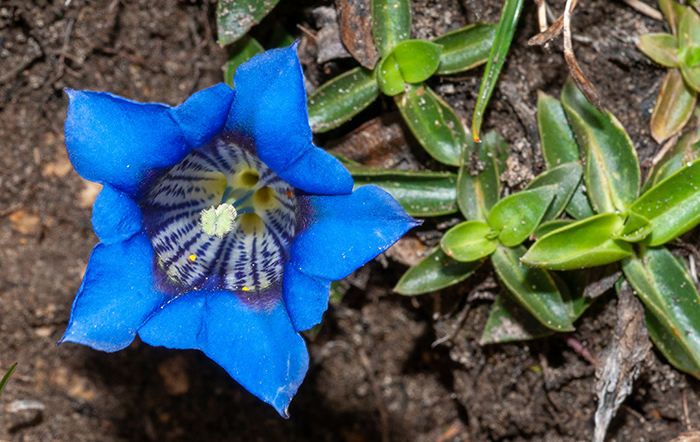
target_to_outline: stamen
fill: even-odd
[[[210,237],[217,236],[221,238],[233,230],[235,224],[235,220],[238,214],[234,206],[227,203],[223,203],[216,207],[211,207],[202,211],[200,215],[200,224],[202,231]]]

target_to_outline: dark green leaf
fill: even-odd
[[[569,309],[565,304],[559,291],[554,281],[547,271],[540,269],[530,268],[521,264],[520,260],[525,252],[525,248],[521,246],[513,249],[499,245],[491,257],[495,269],[501,281],[508,289],[521,306],[525,307],[542,325],[556,331],[570,331],[574,329],[569,316]]]
[[[538,126],[541,142],[543,155],[548,169],[563,164],[573,162],[579,162],[580,159],[579,148],[561,103],[557,100],[540,91],[538,94],[537,111]]]
[[[442,46],[428,41],[420,40],[408,40],[397,45],[392,51],[402,76],[405,81],[411,83],[419,83],[425,81],[435,73],[440,63],[440,54],[442,50]]]
[[[486,324],[481,337],[479,344],[483,345],[507,342],[529,340],[545,337],[554,333],[554,331],[544,326],[527,310],[516,302],[510,294],[502,293],[498,296],[492,307]]]
[[[614,235],[623,229],[624,218],[614,213],[602,214],[572,224],[549,233],[538,240],[528,251],[521,261],[530,266],[547,268],[553,270],[569,270],[595,266],[612,263],[631,255],[632,251],[631,246],[626,242],[614,239]]]
[[[467,220],[478,220],[486,222],[488,218],[488,213],[493,205],[497,203],[500,197],[501,189],[500,175],[504,170],[508,153],[508,146],[496,132],[490,132],[485,135],[483,142],[475,146],[467,139],[470,148],[464,150],[464,160],[460,167],[457,184],[457,198],[460,209]]]
[[[653,341],[670,362],[679,369],[700,378],[700,298],[693,282],[685,269],[671,254],[666,248],[647,248],[639,256],[625,259],[622,266],[626,277],[646,307],[647,324]]]
[[[672,68],[677,66],[679,61],[677,57],[678,47],[676,38],[672,35],[664,33],[652,33],[639,36],[640,41],[637,47],[646,55],[657,63],[663,66]]]
[[[234,86],[233,80],[236,69],[255,55],[264,52],[264,49],[257,40],[247,35],[237,41],[228,48],[229,57],[225,67],[224,80],[226,84],[233,88]]]
[[[406,89],[406,84],[400,72],[399,66],[393,53],[390,53],[388,56],[380,61],[375,69],[377,82],[380,90],[385,94],[389,96],[394,96],[399,94]]]
[[[459,166],[462,152],[467,143],[467,137],[459,119],[453,110],[428,87],[424,85],[407,84],[406,92],[394,98],[406,123],[415,137],[432,157],[444,164],[455,166]]]
[[[630,211],[640,215],[650,221],[653,227],[650,235],[646,237],[645,241],[648,245],[655,246],[663,244],[679,236],[697,225],[700,221],[700,160],[695,160],[679,170],[669,177],[659,183],[648,191],[631,207]]]
[[[396,45],[410,38],[411,24],[411,17],[410,2],[407,0],[372,0],[372,18],[374,43],[381,57],[386,57]]]
[[[476,23],[442,35],[434,39],[433,42],[442,45],[443,49],[440,58],[440,63],[437,73],[439,75],[446,75],[465,71],[480,65],[486,62],[493,44],[496,32],[496,25],[488,23]]]
[[[590,104],[570,79],[566,83],[562,92],[562,102],[568,118],[579,143],[586,153],[586,157],[584,174],[588,196],[597,213],[626,212],[628,208],[637,198],[640,185],[640,171],[636,152],[626,132],[617,119],[610,113],[603,114]]]
[[[314,133],[322,133],[337,127],[349,120],[373,102],[379,95],[379,89],[375,75],[370,71],[361,67],[357,67],[334,78],[317,89],[309,96],[308,101],[309,122]]]
[[[686,124],[689,120],[695,107],[696,99],[696,92],[685,83],[680,70],[676,69],[671,69],[667,73],[656,101],[650,122],[651,134],[655,141],[660,144],[680,131]]]
[[[478,95],[472,122],[472,136],[475,141],[480,141],[480,132],[483,116],[498,79],[512,41],[524,2],[524,0],[505,0],[500,20],[497,27],[494,43],[489,56]]]
[[[394,289],[397,293],[410,296],[424,294],[442,289],[458,283],[469,277],[475,271],[480,267],[484,260],[463,263],[448,257],[444,253],[440,247],[436,247],[432,252],[417,264],[409,269],[401,278]]]
[[[8,382],[10,377],[16,368],[17,364],[17,362],[13,363],[0,381],[0,396],[1,396],[4,389]]]
[[[541,221],[548,221],[557,217],[561,214],[581,182],[582,172],[582,166],[577,162],[571,162],[549,169],[541,174],[529,183],[526,189],[533,189],[543,187],[541,186],[555,185],[555,194],[551,204],[543,216]]]
[[[224,46],[233,43],[244,35],[250,28],[258,23],[275,7],[279,0],[218,0],[216,15],[219,45]]]
[[[556,185],[548,185],[534,189],[521,191],[502,199],[492,207],[488,217],[488,223],[493,229],[500,231],[498,238],[502,244],[508,247],[515,247],[527,239],[537,226],[554,198]]]
[[[496,248],[498,244],[498,240],[492,237],[492,229],[485,223],[478,221],[466,221],[455,226],[448,230],[442,238],[440,244],[441,247],[448,256],[460,262],[466,262],[475,261],[490,255]]]

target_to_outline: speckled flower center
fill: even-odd
[[[288,256],[288,249],[295,234],[296,200],[293,187],[283,181],[251,152],[221,137],[204,147],[197,149],[168,171],[141,201],[146,229],[155,250],[158,267],[173,284],[186,289],[217,288],[241,292],[259,291],[281,281],[284,264]]]

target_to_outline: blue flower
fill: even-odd
[[[223,84],[196,93],[178,107],[136,103],[107,93],[66,90],[70,100],[65,127],[68,156],[80,176],[105,185],[93,205],[93,228],[101,242],[95,245],[81,286],[73,304],[69,324],[61,342],[74,342],[107,352],[123,349],[138,335],[147,344],[178,349],[199,349],[224,368],[237,382],[286,417],[288,406],[308,369],[308,352],[299,332],[318,324],[327,306],[331,281],[343,278],[388,248],[416,223],[389,194],[371,185],[353,191],[353,179],[337,160],[311,143],[302,70],[293,47],[265,52],[240,67],[235,75],[235,91]]]

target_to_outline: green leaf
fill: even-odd
[[[640,171],[636,152],[629,137],[617,119],[610,112],[603,114],[591,105],[569,78],[562,91],[562,102],[568,118],[579,143],[586,153],[586,157],[584,174],[588,196],[595,210],[599,213],[618,212],[626,212],[628,208],[637,198],[640,185]]]
[[[253,26],[259,23],[277,4],[279,0],[218,0],[216,15],[216,20],[219,44],[225,46],[234,42],[243,36]]]
[[[678,49],[677,39],[672,35],[664,33],[652,33],[641,35],[637,47],[648,57],[657,63],[663,66],[672,68],[677,66],[679,62],[677,55]]]
[[[479,343],[481,345],[493,344],[507,342],[529,340],[537,339],[551,335],[555,332],[541,324],[530,312],[520,305],[513,299],[512,295],[504,293],[500,293],[493,304]]]
[[[455,113],[438,95],[425,85],[416,85],[408,84],[405,93],[394,98],[406,123],[413,134],[427,152],[438,161],[448,165],[459,166],[462,152],[467,143],[467,137],[459,119]]]
[[[494,42],[496,31],[496,25],[489,23],[476,23],[442,35],[434,39],[433,42],[442,45],[443,49],[440,55],[440,62],[437,73],[439,75],[447,75],[462,72],[478,66],[486,62]]]
[[[631,257],[624,260],[622,267],[626,277],[646,307],[646,317],[650,336],[659,349],[670,362],[679,369],[700,378],[700,296],[686,270],[671,254],[666,248],[648,248],[637,257]]]
[[[700,67],[690,67],[682,63],[679,67],[686,83],[690,87],[696,92],[700,92]]]
[[[307,100],[309,116],[309,122],[314,133],[321,133],[335,128],[349,120],[368,106],[379,96],[379,89],[375,75],[370,71],[361,67],[357,67],[342,74],[329,81],[314,91]]]
[[[696,102],[696,92],[685,83],[680,70],[676,69],[671,69],[667,73],[656,101],[650,122],[651,134],[655,141],[660,144],[680,131],[686,124],[692,115]]]
[[[442,50],[442,46],[428,41],[420,40],[408,40],[397,45],[392,51],[402,76],[405,81],[409,83],[419,83],[425,81],[436,72],[440,63],[440,54]]]
[[[406,84],[402,76],[396,59],[392,52],[388,56],[380,61],[375,69],[377,82],[380,90],[385,94],[389,96],[394,96],[399,94],[406,89]]]
[[[494,252],[498,244],[498,240],[493,235],[493,231],[490,226],[479,221],[466,221],[455,226],[448,230],[442,238],[440,244],[441,247],[448,256],[458,261],[465,262],[475,261],[487,256]]]
[[[552,202],[542,217],[542,221],[547,221],[555,218],[559,216],[567,205],[581,181],[582,173],[582,166],[577,162],[570,162],[550,169],[542,173],[528,184],[527,189],[533,189],[545,186],[554,185],[555,193]]]
[[[456,174],[444,172],[401,170],[391,170],[361,166],[356,164],[348,164],[346,158],[341,160],[353,177],[355,182],[355,188],[364,185],[376,185],[387,191],[399,202],[409,215],[416,217],[440,216],[454,213],[458,211],[456,199],[456,184],[457,178]]]
[[[521,261],[529,266],[546,268],[553,270],[570,270],[607,264],[618,261],[632,254],[632,247],[626,242],[614,239],[614,235],[622,230],[624,225],[624,217],[613,213],[608,213],[595,216],[572,224],[549,233],[533,244]]]
[[[580,157],[578,144],[576,142],[574,134],[570,126],[563,107],[559,101],[543,92],[539,91],[537,105],[537,118],[543,156],[545,160],[546,166],[549,169],[562,164],[573,162],[579,162]]]
[[[525,253],[525,248],[521,246],[513,249],[499,245],[491,257],[495,269],[500,279],[521,306],[525,307],[542,325],[556,331],[570,331],[574,329],[569,316],[569,309],[565,304],[559,291],[554,281],[547,271],[541,269],[531,268],[522,265],[520,259]]]
[[[651,246],[661,245],[677,237],[696,226],[700,221],[700,160],[695,160],[679,170],[649,190],[631,207],[630,211],[642,216],[650,221],[653,227],[651,232],[644,242]]]
[[[680,18],[686,8],[678,3],[672,0],[658,0],[659,6],[667,21],[672,29],[672,32],[675,36],[680,20]]]
[[[464,280],[473,274],[482,264],[483,260],[463,263],[455,260],[447,256],[440,247],[436,247],[434,250],[417,264],[409,269],[401,278],[394,289],[398,293],[404,295],[411,296],[423,294],[439,290],[456,284]]]
[[[489,213],[488,220],[489,225],[500,232],[498,238],[502,244],[508,247],[514,247],[525,241],[536,228],[554,198],[556,185],[548,185],[530,190],[526,190],[507,196],[494,205]]]
[[[678,28],[677,41],[678,48],[681,52],[688,49],[692,50],[686,56],[690,57],[690,62],[685,64],[691,67],[697,65],[694,61],[695,56],[692,54],[697,47],[700,46],[700,17],[694,12],[692,8],[686,7],[681,16]],[[679,59],[683,60],[685,57],[679,54]]]
[[[385,57],[400,43],[410,38],[411,24],[411,17],[410,2],[407,0],[372,0],[371,10],[373,27],[372,31],[375,45],[381,57]]]
[[[498,24],[494,41],[485,70],[475,108],[472,124],[472,134],[474,141],[480,142],[480,131],[484,113],[493,92],[504,63],[513,38],[522,8],[525,0],[505,0],[500,20]]]
[[[542,222],[533,233],[532,236],[536,238],[540,238],[553,231],[570,225],[576,221],[569,219],[553,219],[553,220]]]
[[[18,362],[14,362],[16,363],[13,363],[0,381],[0,397],[2,394],[4,389],[8,382],[10,377],[16,368]]]
[[[231,45],[228,49],[229,58],[225,66],[224,79],[225,84],[226,84],[233,88],[234,86],[233,80],[236,69],[255,55],[264,52],[264,49],[257,40],[247,35],[242,38]]]
[[[615,234],[614,238],[623,240],[629,242],[637,242],[641,241],[649,235],[652,231],[652,225],[648,219],[631,211],[629,214],[623,229],[619,234]]]
[[[686,165],[686,164],[695,160],[700,152],[700,145],[697,144],[700,139],[700,135],[697,128],[695,131],[691,131],[682,135],[678,140],[672,149],[667,151],[656,164],[653,164],[647,175],[647,180],[642,188],[642,195],[651,188]]]
[[[508,154],[508,146],[496,132],[490,132],[485,135],[483,142],[475,146],[467,139],[470,148],[464,150],[464,158],[460,167],[457,182],[457,199],[460,209],[467,220],[487,221],[489,211],[500,199],[501,189],[500,175],[505,167]],[[477,166],[476,170],[472,173],[471,166]],[[472,154],[474,154],[476,161],[472,164]]]

